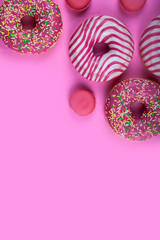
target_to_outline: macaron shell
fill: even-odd
[[[120,0],[120,2],[122,6],[125,10],[132,11],[137,11],[141,9],[145,5],[146,1],[147,0]]]
[[[78,10],[82,10],[86,9],[89,5],[91,1],[92,0],[66,0],[67,4],[73,9]]]
[[[86,116],[90,114],[94,110],[95,106],[95,98],[93,94],[89,91],[87,90],[81,89],[73,92],[70,98],[70,102],[69,100],[70,106],[74,112],[81,116]]]

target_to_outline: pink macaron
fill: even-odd
[[[95,98],[93,94],[93,93],[88,90],[83,89],[79,89],[79,90],[74,91],[71,95],[69,102],[70,106],[74,112],[81,116],[86,116],[93,112],[94,109],[96,104]]]
[[[133,11],[131,12],[135,11],[139,11],[138,10],[142,9],[146,2],[146,0],[120,0],[120,2],[123,8],[128,11]]]
[[[92,0],[66,0],[66,1],[69,6],[70,7],[75,10],[77,10],[81,11],[86,9],[89,5],[91,1]]]

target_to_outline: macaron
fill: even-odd
[[[142,9],[146,2],[146,0],[120,0],[120,2],[123,8],[128,11],[133,11],[131,12],[135,11],[139,11],[138,10]]]
[[[94,109],[96,104],[95,98],[92,92],[88,90],[82,89],[80,89],[75,91],[71,94],[69,102],[70,106],[74,112],[81,116],[86,116],[93,112]]]
[[[91,1],[92,0],[66,0],[66,2],[69,6],[70,7],[75,10],[77,10],[81,11],[86,9],[89,5]]]

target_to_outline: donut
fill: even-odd
[[[142,9],[146,2],[146,0],[120,0],[121,5],[125,10],[130,11],[137,11],[141,9]]]
[[[130,33],[123,23],[116,19],[112,17],[106,16],[97,16],[89,19],[82,23],[71,37],[69,45],[69,56],[72,63],[76,70],[85,78],[91,81],[98,82],[102,82],[106,81],[111,80],[121,75],[127,68],[130,62],[133,55],[134,49],[134,44],[133,39]],[[98,47],[99,44],[105,46],[106,50],[100,55],[95,54],[95,47]]]
[[[106,101],[105,108],[105,113],[106,119],[109,124],[114,132],[121,136],[126,138],[130,140],[143,141],[152,138],[160,133],[160,85],[152,81],[144,79],[135,78],[131,79],[125,80],[116,85],[112,90],[109,96]],[[132,108],[136,102],[144,106],[140,116],[136,118],[133,113]]]
[[[74,112],[81,116],[86,116],[93,112],[96,103],[95,102],[95,98],[93,94],[93,93],[88,90],[82,89],[80,89],[73,92],[70,98],[70,106]]]
[[[145,30],[141,38],[139,46],[140,52],[141,57],[144,64],[150,72],[159,77],[160,77],[160,15],[158,16],[152,20],[148,27]]]
[[[77,0],[66,0],[66,2],[68,5],[70,7],[75,10],[77,10],[81,11],[86,9],[90,4],[91,0],[79,0],[81,1]]]
[[[63,23],[62,22],[62,17],[58,5],[51,0],[37,0],[39,1],[31,0],[23,0],[25,1],[17,0],[4,0],[4,1],[1,7],[0,14],[0,20],[1,18],[0,25],[0,34],[2,39],[7,46],[13,50],[22,53],[29,54],[33,54],[45,52],[52,47],[53,47],[61,35]],[[35,21],[35,27],[32,29],[27,29],[23,27],[23,18],[27,16]]]
[[[2,37],[1,29],[2,30],[1,16],[3,8],[2,3],[0,6],[0,40]]]

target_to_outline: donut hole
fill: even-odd
[[[133,117],[138,120],[139,119],[141,118],[143,114],[146,110],[145,104],[144,104],[140,102],[136,102],[132,104],[131,108],[131,112]]]
[[[108,44],[102,42],[100,43],[96,43],[93,47],[93,52],[94,56],[98,57],[103,55],[109,52],[110,48],[109,48]]]
[[[36,26],[36,21],[35,17],[27,15],[25,16],[21,19],[21,22],[23,29],[30,30],[34,29]]]

